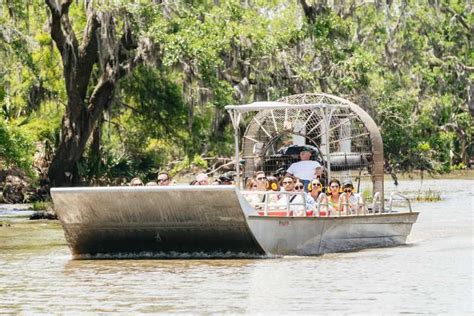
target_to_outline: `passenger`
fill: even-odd
[[[297,179],[295,186],[295,191],[304,193],[304,194],[306,201],[306,209],[309,210],[313,210],[315,205],[315,201],[309,193],[304,192],[304,184],[300,181],[302,180]]]
[[[303,196],[300,194],[282,194],[282,197],[279,199],[278,204],[285,207],[289,204],[292,212],[294,216],[300,216],[305,214],[305,210],[303,206],[304,200]],[[283,192],[296,192],[295,190],[296,178],[292,176],[284,176],[282,182]]]
[[[209,179],[208,175],[204,173],[201,173],[196,176],[196,185],[209,185]]]
[[[340,192],[341,184],[340,186],[340,181],[336,179],[332,179],[329,183],[329,189],[328,206],[330,214],[334,215],[338,214],[340,205],[339,202]]]
[[[193,180],[188,184],[191,185],[198,185],[197,182],[197,180]]]
[[[317,179],[313,179],[308,187],[309,193],[312,198],[313,198],[316,202],[319,197],[322,191],[322,185],[319,179],[315,178]]]
[[[277,192],[281,191],[281,188],[278,182],[279,182],[277,178],[273,176],[269,176],[268,178],[267,176],[266,186],[266,190],[269,191],[271,191],[269,190]]]
[[[144,185],[147,186],[158,186],[158,183],[154,181],[149,181],[151,182],[148,182]]]
[[[322,186],[322,190],[320,191],[324,191],[325,189],[327,179],[326,178],[326,174],[325,170],[323,166],[319,166],[315,168],[314,177],[314,179],[320,180],[319,181]]]
[[[258,186],[258,189],[261,191],[265,191],[267,186],[267,179],[264,171],[259,171],[255,173],[254,178],[255,179]]]
[[[343,189],[344,193],[340,196],[341,201],[340,202],[341,211],[348,215],[350,214],[354,214],[358,213],[362,210],[363,206],[363,202],[362,198],[359,194],[355,194],[353,184],[351,180],[345,180],[343,183]]]
[[[130,186],[142,186],[144,185],[142,181],[139,177],[137,177],[133,178],[130,182]]]
[[[250,204],[258,209],[261,209],[262,205],[262,197],[260,194],[254,193],[250,193],[252,194],[247,194],[246,197],[248,201]],[[252,191],[259,191],[257,181],[253,178],[251,178],[247,183],[246,188],[247,190]]]
[[[319,162],[311,160],[310,161],[312,152],[309,148],[305,147],[299,154],[300,158],[300,161],[293,163],[287,170],[287,174],[294,176],[302,180],[306,193],[307,191],[307,187],[311,180],[314,176],[314,172],[317,167],[321,166]]]
[[[255,179],[251,178],[253,179],[251,179],[247,182],[246,189],[250,191],[257,191],[258,187],[258,186]]]
[[[269,176],[266,181],[266,191],[270,191],[275,192],[267,195],[269,199],[268,202],[268,206],[271,208],[275,208],[279,199],[280,199],[280,194],[276,193],[281,191],[280,184],[279,186],[277,177]]]
[[[233,180],[230,176],[223,174],[225,175],[223,175],[218,178],[218,182],[219,181],[221,185],[233,185]]]
[[[320,203],[319,210],[319,216],[326,216],[327,214],[327,208],[325,204],[327,203],[327,198],[321,195],[323,188],[323,187],[319,179],[313,179],[309,185],[308,187],[309,193],[309,194],[313,199],[314,200],[313,211],[316,212],[318,211],[318,202]]]
[[[158,173],[157,181],[159,186],[166,186],[170,185],[171,181],[171,178],[168,172],[162,171]]]

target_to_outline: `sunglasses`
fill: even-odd
[[[258,188],[258,186],[257,185],[253,185],[252,188]]]
[[[305,187],[303,186],[295,186],[295,189],[298,190],[302,189]]]
[[[266,179],[266,177],[260,177],[255,179],[258,181],[265,181]]]
[[[352,189],[345,189],[344,191],[345,193],[349,193],[352,192]]]
[[[285,181],[281,183],[284,185],[289,184],[291,184],[293,183],[293,181]]]
[[[312,183],[312,186],[319,186],[317,187],[321,186],[321,183]]]
[[[170,180],[168,179],[158,179],[159,184],[160,183],[165,182]]]

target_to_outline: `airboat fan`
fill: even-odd
[[[306,147],[310,147],[313,153],[311,158],[318,161],[326,168],[327,178],[338,178],[342,180],[350,178],[358,181],[358,187],[365,177],[374,181],[373,191],[383,192],[383,152],[381,136],[377,127],[370,116],[358,106],[344,99],[326,94],[301,94],[282,98],[274,102],[259,102],[247,105],[232,107],[240,113],[256,112],[246,117],[247,125],[242,141],[242,159],[245,160],[243,174],[245,178],[251,177],[255,171],[262,170],[269,174],[274,174],[281,170],[286,170],[291,164],[299,159],[299,151]],[[235,115],[233,121],[238,120]]]

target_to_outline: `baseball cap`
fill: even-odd
[[[353,187],[353,184],[351,180],[347,179],[343,181],[343,187]]]

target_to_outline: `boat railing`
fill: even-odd
[[[382,201],[380,192],[376,192],[373,197],[372,210],[373,213],[382,213]]]
[[[365,202],[363,200],[360,195],[356,195],[357,200],[357,204],[350,203],[349,197],[348,199],[346,195],[341,195],[340,199],[342,207],[339,208],[339,216],[341,216],[341,213],[347,215],[365,215],[367,214],[367,210]]]
[[[329,201],[327,195],[323,192],[321,192],[318,197],[316,203],[316,211],[315,216],[317,213],[317,216],[321,216],[321,206],[325,206],[327,211],[329,208]],[[325,201],[327,202],[324,202]]]
[[[335,212],[330,210],[328,196],[324,193],[320,193],[313,206],[309,210],[306,198],[308,193],[302,192],[266,191],[240,191],[260,215],[269,216],[271,211],[279,212],[280,216],[334,216],[339,217],[346,216],[374,214],[384,214],[382,207],[381,193],[375,192],[371,208],[368,209],[366,204],[359,196],[356,204],[350,203],[349,199],[342,196],[340,202],[341,207]],[[393,213],[392,208],[394,197],[399,197],[408,203],[409,211],[411,213],[412,209],[410,200],[405,196],[397,192],[393,192],[390,197],[389,204],[389,210],[384,212]],[[295,196],[301,196],[301,200],[291,199]],[[249,199],[250,196],[257,197],[257,201]],[[286,197],[283,202],[282,197]]]
[[[328,196],[323,192],[321,192],[315,202],[314,206],[308,209],[306,197],[307,193],[303,192],[267,191],[240,191],[260,215],[267,216],[271,215],[270,212],[274,211],[279,212],[280,216],[334,216],[339,217],[352,215],[366,215],[370,213],[378,214],[382,214],[381,207],[381,201],[380,194],[377,192],[374,196],[371,212],[367,209],[367,205],[359,195],[357,198],[357,203],[350,203],[350,200],[341,195],[340,203],[341,207],[336,211],[331,210]],[[295,201],[291,201],[291,196],[301,196],[302,202]],[[281,201],[282,196],[286,196],[284,203],[276,201]]]
[[[392,206],[394,199],[394,197],[397,196],[401,198],[406,201],[407,201],[409,209],[409,212],[412,213],[412,209],[410,199],[407,197],[398,192],[392,192],[390,196],[389,203],[389,213],[393,213]]]
[[[297,216],[307,216],[306,212],[307,208],[306,197],[306,192],[296,192],[274,191],[242,191],[241,193],[245,196],[257,196],[260,200],[259,202],[255,202],[248,201],[258,210],[263,210],[263,215],[268,217],[269,210],[274,209],[286,209],[286,216],[298,214]],[[281,203],[274,203],[274,199],[270,198],[275,195],[280,200],[282,196],[285,196],[285,204]],[[291,201],[292,196],[301,196],[302,202],[295,201]],[[298,210],[301,209],[301,212]]]

